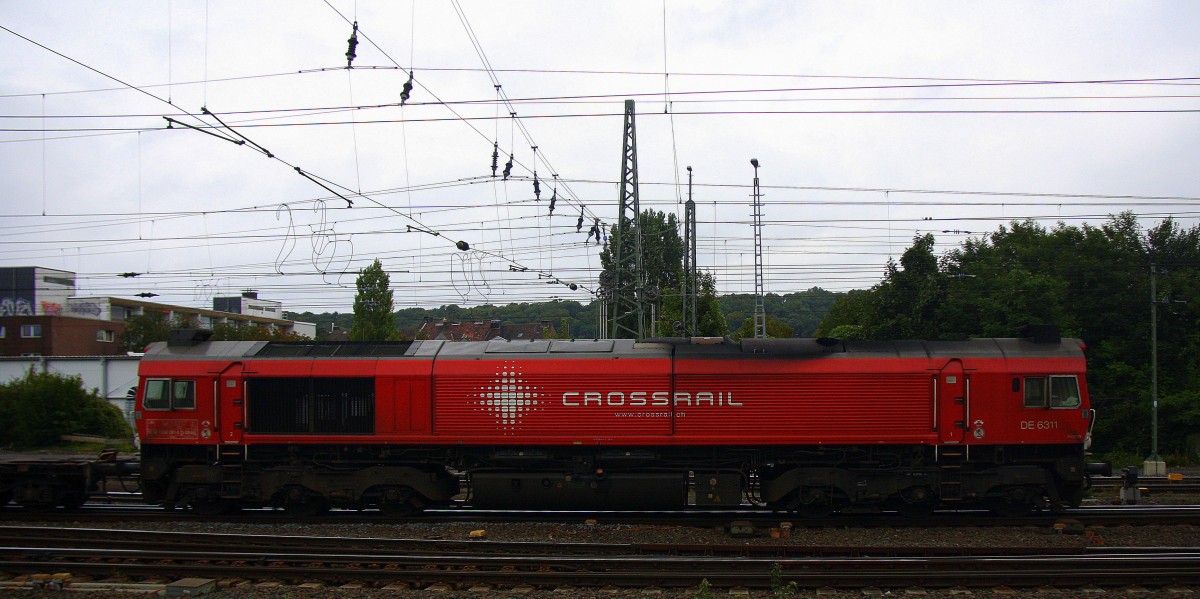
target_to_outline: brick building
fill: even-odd
[[[121,341],[125,326],[123,322],[105,321],[67,316],[49,315],[11,316],[0,317],[0,356],[89,356],[122,355],[126,353]]]
[[[169,321],[184,317],[192,320],[204,329],[223,324],[259,327],[311,337],[317,336],[315,324],[281,319],[282,305],[278,302],[258,299],[256,293],[248,292],[237,298],[224,298],[224,305],[237,308],[238,313],[171,305],[117,297],[75,295],[75,273],[38,267],[1,267],[0,272],[0,356],[104,356],[126,354],[122,338],[128,319],[149,313],[163,314]]]

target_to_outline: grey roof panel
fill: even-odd
[[[614,345],[614,340],[557,340],[551,341],[549,351],[552,353],[609,353],[613,351]]]
[[[507,354],[516,353],[524,354],[539,353],[546,353],[550,347],[550,341],[545,339],[516,341],[495,339],[487,342],[484,352],[488,354],[503,353]]]
[[[157,342],[150,344],[142,360],[175,360],[183,358],[220,358],[233,359],[251,357],[258,353],[269,342],[263,341],[217,341],[187,346],[171,346],[166,342]]]

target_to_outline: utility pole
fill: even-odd
[[[639,204],[634,99],[625,101],[623,145],[618,217],[613,249],[613,276],[611,282],[611,338],[628,338],[641,339],[645,337],[644,278]]]
[[[754,339],[766,338],[766,315],[765,310],[762,248],[762,213],[760,183],[758,175],[759,161],[753,157],[750,162],[754,168],[752,217],[753,215],[754,242],[755,280]]]
[[[1151,311],[1151,394],[1152,404],[1151,453],[1147,460],[1147,471],[1150,462],[1161,462],[1158,452],[1158,434],[1157,425],[1158,421],[1157,382],[1158,365],[1157,360],[1157,306],[1158,300],[1156,286],[1156,266],[1152,263],[1150,267]]]
[[[692,167],[687,165],[688,179],[688,199],[685,205],[684,228],[684,275],[682,321],[686,336],[694,336],[698,334],[697,318],[697,300],[699,293],[697,277],[697,241],[696,206],[692,196],[693,183],[692,179],[693,175]]]

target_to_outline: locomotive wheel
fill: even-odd
[[[796,497],[790,505],[791,510],[804,518],[813,519],[818,519],[830,516],[834,510],[832,499],[827,490],[823,489],[810,488],[797,490]]]
[[[233,511],[237,504],[231,499],[221,498],[216,489],[200,486],[190,489],[181,495],[178,505],[187,505],[190,511],[200,516],[216,516],[226,514]]]
[[[1080,507],[1087,490],[1090,486],[1090,480],[1088,480],[1086,485],[1072,485],[1062,490],[1063,502],[1068,506],[1075,508]]]
[[[328,503],[324,498],[316,497],[308,497],[300,501],[292,501],[284,503],[283,508],[286,514],[293,517],[312,517],[320,515],[329,511],[330,507]]]
[[[21,509],[30,513],[44,513],[52,511],[58,506],[52,501],[44,501],[36,499],[29,499],[27,500],[22,500],[17,502]]]
[[[418,507],[408,502],[401,503],[384,503],[379,505],[379,508],[384,515],[391,517],[404,517],[413,515],[420,511]]]
[[[36,513],[42,513],[54,510],[57,506],[56,496],[57,494],[54,488],[48,485],[39,485],[35,484],[20,489],[16,496],[16,502],[24,511]]]
[[[420,511],[424,506],[423,498],[412,489],[408,487],[392,487],[384,490],[378,507],[386,516],[397,517],[410,516]]]
[[[190,510],[194,513],[201,516],[217,516],[227,514],[234,511],[235,505],[233,501],[229,499],[215,498],[209,498],[196,498],[190,501],[188,505]]]
[[[283,493],[282,504],[284,510],[287,515],[295,517],[312,517],[327,512],[330,508],[328,501],[323,497],[297,485],[287,486]]]
[[[31,513],[46,513],[54,510],[57,507],[52,503],[38,502],[34,502],[20,502],[19,505],[25,511]]]
[[[991,499],[990,508],[995,514],[1005,517],[1020,517],[1028,515],[1037,509],[1040,504],[1040,497],[1035,489],[1024,487],[1013,487],[1006,492],[1004,496]]]
[[[86,503],[89,497],[85,494],[79,494],[69,494],[64,497],[62,503],[65,508],[69,510],[74,510],[79,508]]]
[[[937,499],[928,487],[912,487],[903,491],[897,504],[897,510],[900,515],[907,518],[922,518],[931,515],[937,506]]]

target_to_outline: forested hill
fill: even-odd
[[[534,303],[515,303],[498,306],[488,305],[465,308],[454,304],[433,308],[407,308],[396,311],[397,328],[406,336],[411,337],[425,320],[475,321],[498,320],[508,323],[550,322],[561,337],[592,338],[597,337],[597,322],[598,306],[595,302],[585,305],[572,301],[553,301]],[[770,319],[791,328],[793,336],[812,336],[839,294],[815,287],[806,291],[783,294],[766,294],[765,309]],[[732,294],[719,296],[719,303],[732,333],[753,315],[754,296],[750,294]],[[330,324],[336,324],[340,329],[349,330],[353,324],[353,313],[304,313],[285,313],[286,318],[318,324],[318,330],[324,333],[330,330]],[[670,331],[659,331],[659,335],[671,335]]]

